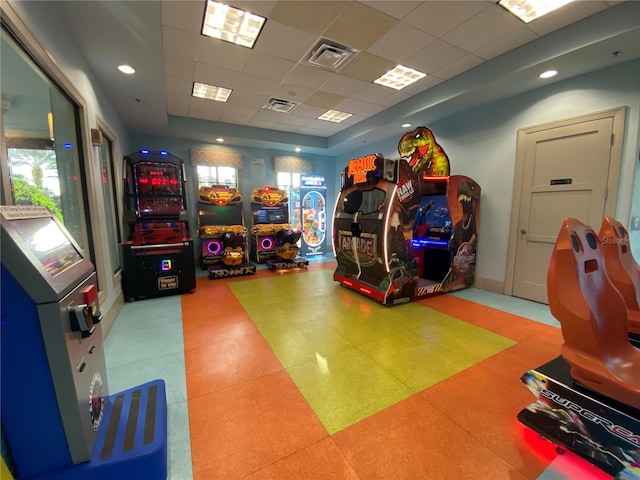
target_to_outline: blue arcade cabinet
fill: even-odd
[[[14,476],[20,479],[98,479],[133,478],[165,479],[167,474],[167,410],[165,386],[163,380],[155,380],[116,394],[109,395],[104,351],[96,274],[93,264],[59,221],[43,206],[0,206],[1,240],[1,392],[0,403],[4,448],[3,455]]]

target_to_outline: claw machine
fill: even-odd
[[[300,202],[299,211],[295,216],[300,218],[300,226],[302,233],[301,256],[322,256],[326,251],[326,225],[327,221],[326,214],[326,184],[325,177],[316,175],[301,175],[301,183],[299,196]]]

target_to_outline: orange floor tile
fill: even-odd
[[[450,295],[444,295],[420,300],[426,311],[438,311],[517,342],[485,359],[348,427],[330,435],[228,286],[230,282],[247,280],[242,277],[212,280],[201,276],[195,294],[183,296],[182,304],[187,390],[193,473],[196,480],[225,479],[278,480],[319,479],[486,479],[535,480],[556,456],[553,447],[537,438],[517,421],[516,414],[534,399],[518,379],[524,372],[556,357],[562,341],[559,329]],[[300,271],[259,271],[252,278],[296,274]],[[333,270],[335,263],[310,264],[308,271]]]

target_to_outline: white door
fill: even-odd
[[[614,114],[600,118],[588,117],[520,132],[518,146],[519,153],[522,159],[522,182],[519,199],[513,278],[512,295],[548,304],[546,286],[546,273],[556,237],[565,218],[572,217],[592,226],[598,232],[606,210],[608,190],[617,187],[618,171],[612,171],[612,146],[614,142]],[[615,168],[619,168],[619,161],[613,161]],[[611,203],[615,204],[615,192],[608,192],[614,195]]]

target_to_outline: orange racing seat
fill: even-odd
[[[628,330],[640,336],[640,267],[633,257],[629,247],[630,245],[629,234],[620,222],[610,217],[604,217],[599,233],[604,255],[606,270],[610,280],[622,295],[627,308]]]
[[[563,358],[571,366],[571,375],[576,382],[596,392],[640,409],[640,349],[633,347],[628,338],[626,305],[622,296],[609,279],[605,269],[602,245],[594,230],[576,219],[566,218],[556,240],[547,275],[547,286],[550,310],[560,323],[564,340],[561,350]]]

